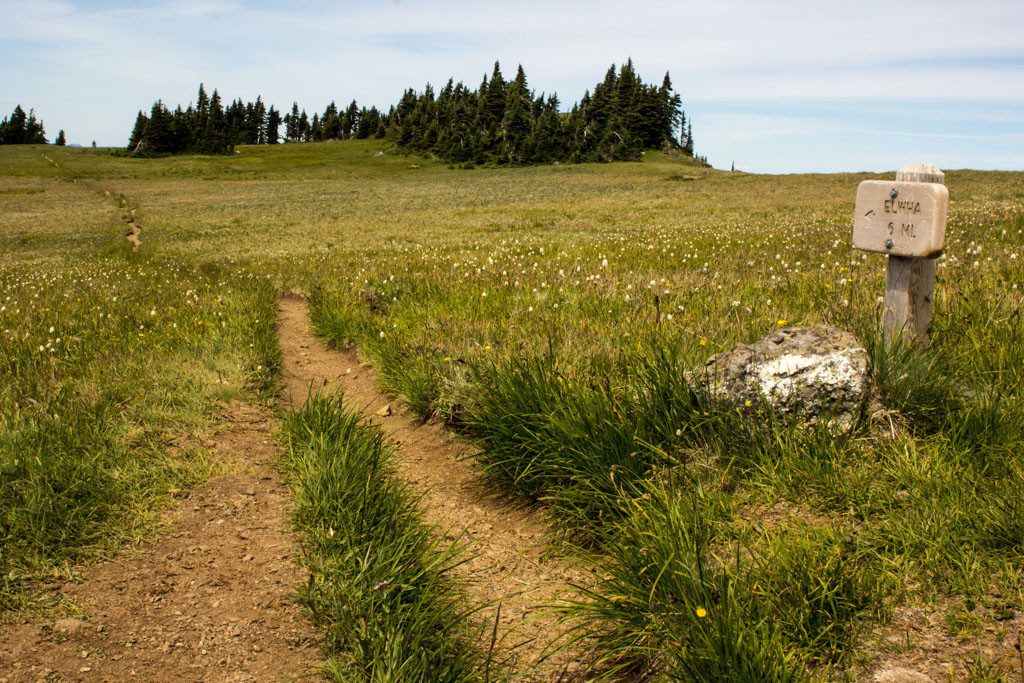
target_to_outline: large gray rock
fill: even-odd
[[[800,418],[812,423],[822,419],[845,427],[852,423],[863,405],[870,388],[870,358],[852,334],[827,325],[816,325],[809,327],[786,327],[769,334],[751,345],[741,344],[730,351],[709,358],[700,378],[706,383],[712,395],[745,411],[753,411],[766,404],[779,419]]]

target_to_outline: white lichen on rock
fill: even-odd
[[[857,386],[864,381],[863,370],[860,364],[846,351],[840,351],[821,356],[814,356],[790,354],[764,362],[755,366],[761,392],[766,397],[786,400],[800,389],[801,384],[816,384],[841,390]]]
[[[830,422],[848,426],[859,412],[870,388],[870,362],[866,352],[851,334],[826,325],[782,328],[750,345],[741,344],[730,351],[711,358],[705,366],[704,377],[712,394],[718,398],[741,409],[754,411],[766,405],[781,419],[798,417],[812,423],[823,417]]]

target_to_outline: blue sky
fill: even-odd
[[[510,73],[521,62],[537,91],[557,91],[565,105],[602,77],[609,64],[632,56],[640,74],[653,81],[670,71],[693,123],[697,148],[716,166],[766,172],[889,170],[911,161],[925,161],[947,168],[1024,169],[1024,1],[859,1],[643,0],[608,2],[597,0],[379,0],[375,2],[247,2],[243,0],[160,0],[135,2],[56,0],[0,0],[0,109],[5,115],[18,103],[38,109],[52,138],[61,127],[75,144],[125,145],[136,111],[158,99],[187,105],[200,81],[219,89],[226,99],[262,97],[283,108],[295,100],[312,112],[333,100],[385,106],[396,101],[405,87],[444,83],[450,75],[475,86],[497,58]]]

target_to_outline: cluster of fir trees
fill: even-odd
[[[311,118],[294,103],[291,112],[283,116],[274,106],[267,107],[259,96],[254,102],[233,101],[225,107],[217,89],[209,96],[201,83],[195,103],[184,109],[179,105],[173,112],[161,101],[155,102],[148,113],[139,111],[127,148],[137,155],[155,155],[189,153],[198,154],[231,154],[236,145],[278,144],[283,138],[285,142],[304,142],[384,136],[386,119],[376,108],[359,108],[354,101],[343,111],[333,102],[321,114],[315,112]]]
[[[0,123],[0,144],[46,144],[47,140],[42,119],[38,121],[33,108],[27,114],[20,105],[16,105],[10,117],[5,117]]]
[[[428,85],[421,94],[409,89],[388,116],[388,137],[401,146],[427,152],[453,162],[528,164],[536,163],[635,160],[647,149],[677,148],[693,156],[692,128],[687,121],[679,94],[675,92],[668,73],[660,86],[643,83],[630,60],[617,69],[613,64],[603,80],[567,113],[560,112],[558,95],[539,95],[529,89],[526,75],[521,65],[514,80],[506,81],[498,63],[476,91],[450,81],[438,94]]]
[[[347,139],[386,138],[403,148],[428,153],[452,162],[514,164],[630,160],[638,159],[644,150],[674,148],[694,156],[692,129],[667,72],[660,86],[642,82],[630,60],[618,68],[613,64],[604,78],[568,112],[561,112],[558,95],[538,95],[529,88],[525,72],[520,65],[515,79],[506,82],[498,62],[476,91],[452,80],[437,94],[429,84],[420,94],[409,88],[398,103],[386,112],[359,106],[354,100],[342,111],[334,102],[311,117],[295,103],[283,117],[272,105],[268,110],[259,97],[253,104],[237,100],[225,108],[216,89],[209,98],[201,84],[196,104],[172,112],[158,100],[148,114],[140,111],[128,146],[133,152],[147,154],[189,153],[216,154],[231,153],[237,144],[278,144],[282,125],[284,142],[310,142]]]
[[[333,100],[321,115],[315,112],[310,118],[304,109],[300,111],[297,103],[293,104],[291,112],[284,116],[285,142],[315,142],[333,140],[384,138],[387,130],[387,115],[382,114],[376,107],[362,108],[353,100],[346,109],[340,110]]]
[[[208,96],[202,83],[198,91],[196,102],[184,109],[179,105],[173,112],[159,100],[153,104],[148,114],[139,111],[127,148],[137,155],[155,155],[189,153],[206,154],[231,154],[237,144],[277,144],[280,138],[279,130],[283,120],[279,111],[272,106],[268,108],[258,96],[255,102],[233,101],[225,107],[217,90]]]

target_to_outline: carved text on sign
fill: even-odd
[[[948,191],[944,185],[932,183],[877,181],[864,181],[858,186],[853,237],[853,248],[880,253],[912,257],[936,257],[942,253],[945,243],[945,232],[948,204]]]

